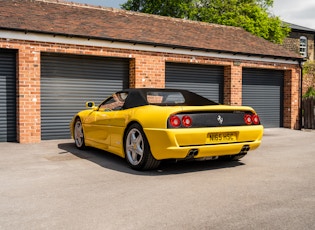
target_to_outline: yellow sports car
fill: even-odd
[[[246,155],[249,150],[254,150],[260,145],[263,134],[263,127],[256,112],[250,107],[220,105],[197,94],[185,90],[169,89],[139,88],[137,89],[126,89],[113,94],[98,106],[91,102],[86,103],[87,110],[81,111],[74,116],[70,125],[71,134],[74,139],[77,148],[82,149],[86,146],[92,146],[118,155],[126,159],[131,168],[138,170],[146,170],[158,167],[161,161],[165,159],[197,159],[202,160],[222,158],[230,160],[237,160]]]

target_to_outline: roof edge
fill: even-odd
[[[45,31],[41,31],[21,29],[15,29],[3,27],[0,27],[0,29],[11,31],[24,32],[22,33],[28,34],[26,33],[44,34],[56,36],[61,36],[73,38],[82,38],[90,40],[91,39],[107,41],[112,42],[118,42],[127,43],[135,45],[137,44],[142,45],[146,45],[156,47],[163,47],[175,49],[184,49],[192,51],[198,51],[209,52],[222,53],[236,55],[244,55],[249,57],[252,56],[256,57],[265,58],[279,59],[297,61],[299,62],[304,60],[304,58],[303,57],[299,57],[275,55],[267,55],[251,53],[243,52],[238,52],[226,50],[213,49],[199,48],[201,47],[185,46],[168,44],[160,43],[148,42],[132,40],[120,39],[106,37],[88,36],[72,34],[58,33],[54,33]]]

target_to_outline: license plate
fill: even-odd
[[[236,133],[234,132],[224,132],[222,133],[210,133],[208,136],[210,143],[222,143],[235,142],[237,139]]]

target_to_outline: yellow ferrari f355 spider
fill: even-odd
[[[263,127],[256,112],[250,107],[221,105],[192,92],[184,90],[171,89],[139,88],[137,89],[127,89],[115,93],[97,106],[92,102],[86,102],[87,110],[81,111],[74,116],[70,124],[71,135],[74,139],[77,148],[82,149],[87,146],[98,148],[118,155],[126,159],[131,168],[138,170],[145,170],[157,168],[163,159],[197,159],[202,160],[222,158],[230,160],[237,160],[245,156],[249,150],[254,150],[260,145],[263,134]]]

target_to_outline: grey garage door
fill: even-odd
[[[197,93],[207,98],[216,102],[223,103],[223,87],[224,67],[220,66],[216,66],[193,64],[171,63],[166,63],[166,84],[165,82],[166,88],[177,88],[189,90],[193,92]]]
[[[64,55],[48,53],[43,53],[41,57],[41,136],[42,140],[60,139],[70,137],[69,124],[73,115],[77,112],[85,108],[85,101],[93,101],[97,104],[104,100],[108,96],[112,93],[118,90],[129,87],[129,60],[127,59],[72,55]]]
[[[275,70],[254,69],[244,68],[243,71],[243,87],[242,91],[243,97],[243,105],[251,106],[256,110],[259,115],[263,125],[267,128],[274,127],[283,127],[283,96],[284,76],[284,72]]]
[[[7,50],[3,49],[0,49],[0,142],[13,142],[17,141],[16,134],[16,51]]]

